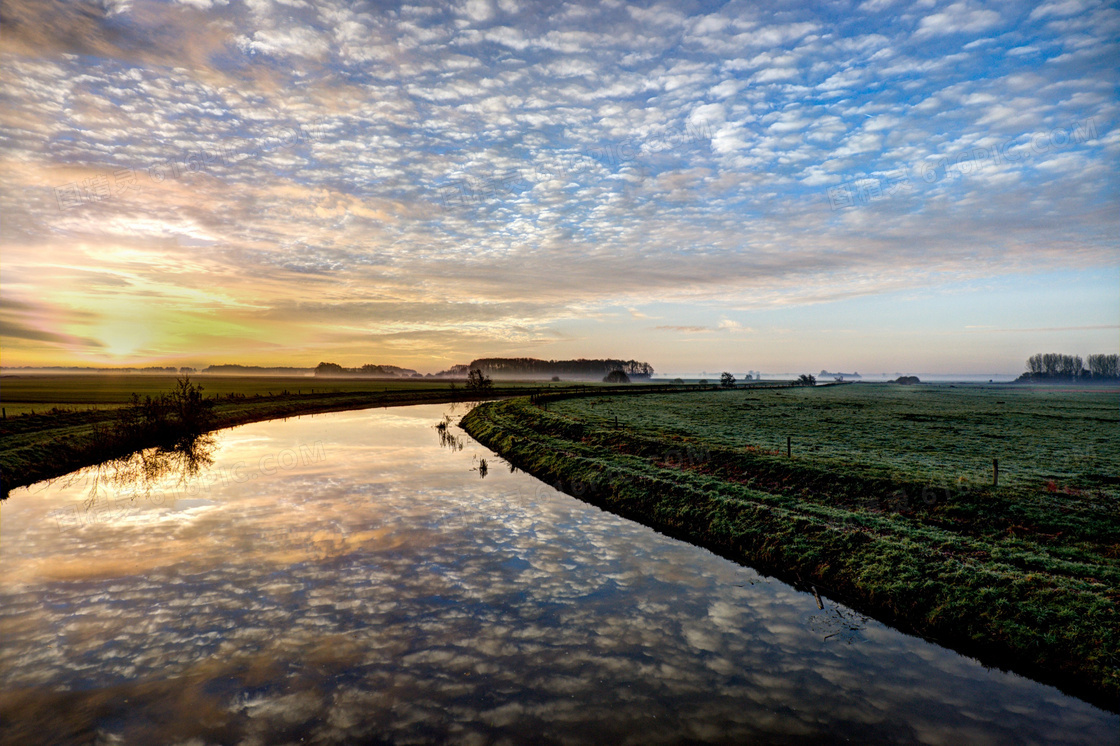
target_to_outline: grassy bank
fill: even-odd
[[[134,392],[145,397],[163,395],[175,386],[174,376],[59,376],[51,377],[6,378],[2,381],[5,416],[0,422],[0,495],[6,497],[10,490],[128,454],[137,449],[162,445],[168,433],[123,432],[122,414]],[[208,412],[205,432],[258,421],[342,410],[470,400],[478,396],[464,391],[461,385],[453,390],[447,382],[336,380],[321,383],[313,379],[203,378],[195,380],[204,387]],[[497,386],[486,396],[497,398],[518,395],[543,384],[519,384]],[[24,413],[15,417],[9,408],[22,408]]]
[[[547,402],[548,411],[522,397],[473,409],[461,423],[467,432],[514,464],[576,496],[805,587],[811,585],[869,614],[999,666],[1032,676],[1115,711],[1120,690],[1120,621],[1120,514],[1117,510],[1115,393],[1071,394],[993,389],[952,391],[946,387],[900,390],[896,387],[855,386],[826,389],[716,392],[617,398],[599,397]],[[991,458],[1002,458],[1006,466],[999,487],[991,487]],[[793,458],[785,456],[786,437],[797,426]]]
[[[128,454],[137,449],[161,445],[169,433],[122,433],[121,412],[130,405],[131,396],[159,398],[176,388],[176,375],[4,375],[0,395],[4,412],[0,424],[0,500],[11,490]],[[481,395],[465,391],[463,384],[440,380],[331,378],[264,376],[197,376],[193,383],[202,386],[209,413],[206,432],[258,421],[343,410],[476,400]],[[485,393],[485,398],[502,398],[534,391],[561,392],[615,391],[619,388],[594,383],[568,382],[501,381]],[[644,386],[629,386],[627,392],[637,391]],[[656,391],[658,385],[646,384],[645,388]]]

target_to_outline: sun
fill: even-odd
[[[120,319],[105,323],[100,327],[96,336],[103,344],[105,353],[115,358],[127,357],[135,354],[145,346],[151,338],[151,332],[147,325],[141,321],[133,321]]]

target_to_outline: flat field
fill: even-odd
[[[939,487],[955,488],[991,484],[994,459],[998,459],[1000,486],[1016,487],[1093,489],[1120,500],[1120,389],[1023,387],[1016,385],[928,385],[854,384],[806,388],[719,391],[682,396],[570,399],[551,405],[551,411],[601,425],[615,422],[651,436],[685,436],[700,444],[733,449],[750,446],[784,456],[789,436],[795,461],[837,472],[877,473]]]
[[[1120,692],[1120,390],[995,386],[857,384],[811,388],[747,389],[625,396],[519,398],[477,406],[462,419],[465,430],[513,464],[580,498],[804,587],[811,586],[860,610],[1001,667],[1014,669],[1116,710]],[[992,460],[999,459],[999,484],[994,487]]]
[[[59,409],[99,409],[120,407],[127,403],[132,393],[155,396],[169,392],[175,387],[176,375],[93,375],[71,374],[67,375],[5,375],[0,378],[0,399],[8,416]],[[190,380],[203,386],[205,396],[225,397],[231,394],[267,397],[287,392],[293,394],[383,393],[389,391],[447,390],[450,382],[419,379],[333,379],[309,377],[251,376],[195,376]]]

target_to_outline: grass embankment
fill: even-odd
[[[123,456],[141,448],[157,446],[176,434],[123,427],[122,415],[134,393],[157,398],[175,387],[175,376],[74,376],[3,378],[4,418],[0,423],[0,499],[13,489],[64,475],[74,470]],[[258,421],[343,410],[477,399],[479,395],[466,392],[460,384],[454,391],[447,382],[289,379],[271,378],[199,378],[193,380],[203,386],[208,410],[204,432]],[[496,398],[523,394],[530,383],[497,386],[485,395]],[[21,408],[24,414],[12,416],[11,408]]]
[[[1057,468],[1034,465],[1047,473],[1026,478],[1006,470],[999,489],[981,485],[974,459],[990,467],[991,451],[1017,454],[1005,468],[1031,451],[1027,439],[1005,431],[999,447],[978,456],[968,448],[949,449],[949,445],[978,435],[962,417],[990,402],[982,392],[958,392],[955,407],[883,386],[826,390],[742,391],[551,402],[549,412],[523,398],[479,406],[462,419],[466,431],[515,465],[576,496],[804,587],[813,585],[867,613],[993,664],[1035,677],[1116,712],[1119,690],[1120,514],[1117,510],[1115,395],[1097,401],[1043,402],[1053,415],[1047,444],[1035,452],[1077,450],[1079,428],[1103,438],[1105,449],[1093,461],[1061,458]],[[794,458],[785,457],[785,438],[773,432],[784,419],[787,433],[793,414],[801,420]],[[806,443],[811,421],[822,438],[815,456]],[[859,446],[893,443],[893,449],[862,454]],[[1000,392],[989,404],[1005,408],[1013,392]],[[1008,426],[1006,418],[979,428],[980,433]],[[940,448],[950,451],[940,462],[931,455]],[[995,415],[981,410],[974,419],[987,420]]]
[[[176,388],[176,375],[5,375],[0,383],[0,404],[5,409],[0,425],[0,500],[12,489],[61,476],[77,469],[126,455],[137,449],[161,445],[170,436],[183,435],[166,429],[122,428],[121,410],[128,407],[132,396],[157,399]],[[509,397],[532,391],[557,391],[614,390],[607,385],[579,382],[502,381],[484,393],[467,392],[462,384],[439,380],[375,379],[261,376],[197,376],[191,380],[202,387],[209,408],[205,432],[270,419],[345,410]],[[653,390],[657,384],[644,384]],[[628,392],[642,387],[630,386]]]

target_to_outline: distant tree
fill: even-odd
[[[561,380],[562,379],[558,376],[552,376],[551,381],[554,382],[560,382]]]
[[[492,381],[490,377],[485,375],[479,369],[474,369],[469,372],[466,386],[467,390],[476,392],[483,391],[489,391],[492,387]]]
[[[732,373],[725,371],[721,373],[720,382],[720,386],[724,388],[735,388],[736,379]]]
[[[650,378],[654,371],[649,363],[632,360],[611,359],[543,360],[532,358],[480,358],[469,363],[470,369],[478,369],[487,374],[499,377],[508,377],[545,378],[558,375],[568,378],[599,378],[614,370],[621,370],[631,377],[646,379]]]
[[[196,369],[192,367],[188,367],[184,366],[179,368],[178,372],[181,374],[188,374],[197,373]]]
[[[680,378],[678,377],[673,379],[671,383],[675,385],[683,385],[684,381]]]
[[[1026,363],[1027,372],[1022,375],[1019,380],[1071,380],[1086,376],[1098,377],[1093,373],[1094,366],[1104,369],[1108,365],[1103,359],[1111,356],[1090,356],[1089,363],[1090,369],[1085,371],[1081,356],[1053,353],[1040,353],[1029,357]]]
[[[615,384],[626,384],[630,383],[630,378],[623,370],[614,370],[609,373],[603,378],[603,382]]]
[[[700,379],[698,383],[702,386],[706,386],[709,383],[707,379]]]
[[[1095,379],[1111,379],[1120,378],[1120,355],[1114,354],[1093,354],[1088,356],[1086,360],[1090,375]]]
[[[815,386],[816,382],[815,376],[808,374],[803,374],[799,376],[796,382],[798,385],[807,386]]]

